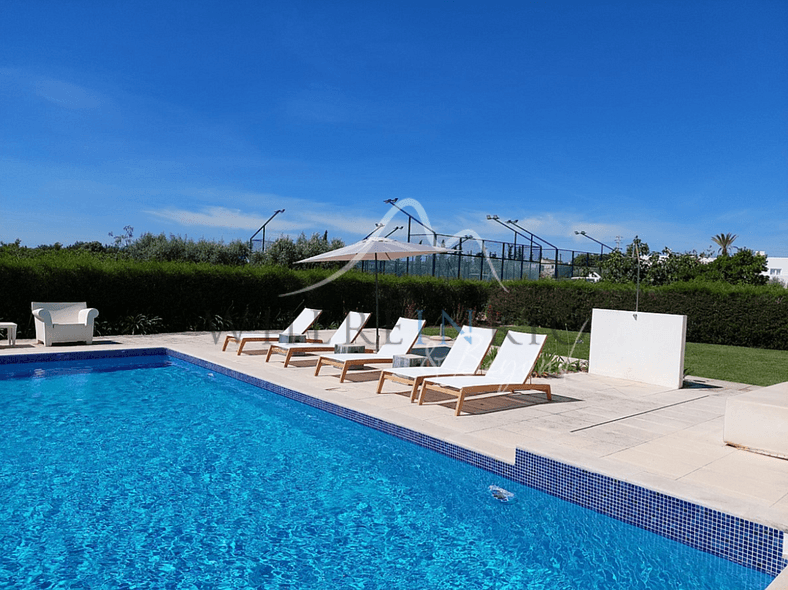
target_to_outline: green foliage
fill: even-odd
[[[575,271],[575,276],[588,276],[592,270],[596,270],[600,268],[602,260],[606,259],[608,255],[603,257],[598,254],[586,253],[582,253],[575,256],[572,261]],[[616,254],[618,251],[614,251]]]
[[[288,297],[279,296],[312,286],[329,277],[334,271],[321,268],[292,270],[277,266],[234,266],[179,262],[137,261],[127,257],[97,256],[78,250],[51,250],[24,257],[15,256],[16,246],[0,248],[0,318],[19,324],[19,338],[32,337],[34,329],[30,307],[30,301],[83,301],[100,310],[99,329],[101,334],[175,332],[195,330],[247,330],[286,327],[304,306],[324,309],[320,322],[326,325],[341,321],[350,310],[375,312],[374,276],[356,271],[347,273],[321,287]],[[487,300],[489,284],[476,281],[446,281],[433,278],[380,276],[380,327],[391,327],[400,315],[415,317],[420,313],[428,321],[439,322],[442,309],[462,315],[481,308]]]
[[[127,257],[139,261],[174,261],[236,266],[245,264],[249,255],[249,248],[247,243],[236,239],[228,244],[201,239],[197,241],[173,235],[168,237],[163,234],[155,235],[146,232],[133,242],[129,242],[121,249]]]
[[[634,254],[634,243],[627,247],[626,253],[615,251],[603,259],[600,265],[602,280],[617,284],[636,283],[639,275],[641,285],[657,286],[696,280],[725,282],[735,284],[763,285],[768,282],[767,276],[760,274],[767,269],[765,256],[754,254],[751,250],[742,249],[732,256],[723,255],[709,262],[705,261],[706,253],[699,254],[695,251],[683,253],[674,253],[666,247],[661,254],[653,253],[647,256],[650,251],[647,244],[641,242],[640,247],[641,255],[638,269],[638,259]]]
[[[130,245],[133,241],[133,234],[134,228],[129,225],[123,227],[124,233],[119,235],[115,235],[111,230],[108,234],[109,237],[113,238],[114,246],[119,249],[119,248]]]
[[[661,255],[652,254],[649,258],[645,275],[645,284],[657,286],[689,281],[697,277],[703,269],[704,265],[701,258],[696,252],[680,253],[675,253],[666,248]]]
[[[723,282],[702,282],[694,281],[658,287],[645,287],[640,290],[639,310],[645,312],[688,315],[687,340],[693,342],[710,343],[773,349],[788,349],[788,300],[785,289],[779,286],[733,285]],[[519,281],[506,284],[509,292],[497,289],[491,291],[489,305],[491,311],[507,318],[506,323],[579,331],[584,323],[590,319],[593,308],[635,310],[636,289],[634,285],[603,283],[594,284],[580,281]]]
[[[719,252],[722,257],[727,257],[729,254],[728,250],[732,247],[732,243],[736,240],[738,236],[730,233],[723,234],[721,233],[716,235],[711,238],[713,242],[719,246]]]
[[[251,256],[250,263],[257,265],[275,265],[290,268],[295,268],[297,262],[306,258],[344,247],[344,241],[335,238],[329,241],[327,233],[321,234],[315,233],[309,238],[302,232],[295,242],[288,236],[282,237],[277,240],[263,252],[256,252]]]
[[[634,256],[625,254],[617,250],[608,255],[600,264],[600,273],[602,280],[614,283],[635,283],[638,278],[638,261]]]
[[[118,248],[105,245],[98,241],[86,242],[77,241],[73,244],[65,247],[65,250],[87,252],[95,255],[99,255],[117,252]]]
[[[737,285],[766,285],[768,281],[768,276],[762,274],[767,270],[767,260],[765,255],[757,254],[748,249],[743,248],[732,256],[722,255],[701,269],[700,276],[706,280],[721,281]]]
[[[351,271],[315,290],[307,289],[332,275],[332,268],[291,269],[275,265],[249,265],[162,261],[152,255],[136,261],[130,254],[136,248],[141,252],[200,246],[186,240],[144,236],[123,248],[83,242],[66,247],[25,248],[18,242],[0,244],[0,318],[18,323],[20,339],[33,336],[30,301],[87,301],[89,306],[98,308],[101,333],[147,333],[198,330],[240,330],[285,327],[305,305],[326,310],[320,321],[328,326],[352,310],[375,312],[374,275]],[[733,256],[720,258],[709,264],[695,264],[688,255],[665,255],[660,277],[651,265],[641,280],[640,311],[681,314],[688,315],[687,341],[788,350],[788,298],[782,285],[759,285],[766,282],[764,257],[742,249]],[[592,308],[635,310],[635,285],[628,283],[539,280],[508,282],[508,293],[493,283],[469,280],[447,280],[427,277],[380,275],[380,327],[391,327],[399,316],[421,317],[429,324],[439,324],[444,310],[459,325],[467,323],[469,309],[474,323],[535,326],[577,332],[590,320]],[[698,269],[717,281],[673,282]],[[327,242],[318,235],[301,241],[303,249],[317,241]],[[307,288],[299,295],[281,298],[280,295]],[[574,356],[562,351],[560,356]]]
[[[97,319],[95,323],[96,331],[98,335],[124,334],[139,335],[155,334],[161,332],[164,325],[162,318],[155,316],[148,316],[144,314],[128,315],[113,322]]]

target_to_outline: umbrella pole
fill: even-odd
[[[376,345],[375,352],[379,351],[379,303],[378,280],[378,260],[377,253],[375,253],[375,290],[376,306],[375,310],[376,326]]]

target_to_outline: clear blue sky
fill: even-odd
[[[608,244],[629,244],[636,233],[654,249],[706,250],[717,233],[738,233],[737,245],[788,257],[788,3],[784,0],[603,1],[521,0],[514,2],[315,2],[73,1],[4,0],[0,5],[0,240],[30,244],[100,240],[124,229],[211,239],[248,239],[275,209],[286,208],[267,228],[267,237],[324,231],[349,243],[366,235],[390,208],[383,199],[412,197],[422,204],[434,229],[449,235],[471,229],[487,239],[511,239],[512,233],[485,219],[488,213],[521,220],[519,224],[563,248],[594,249],[598,246],[573,232],[579,229]]]

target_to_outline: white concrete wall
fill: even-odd
[[[767,272],[761,273],[770,279],[774,278],[779,280],[786,286],[788,286],[788,257],[767,257]]]
[[[684,359],[686,335],[686,316],[600,309],[593,309],[592,318],[589,363],[589,373],[631,380],[679,389],[683,383]]]
[[[788,458],[788,381],[729,398],[727,398],[724,425],[724,441],[729,444],[757,452],[784,458]]]

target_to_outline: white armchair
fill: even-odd
[[[60,302],[31,302],[32,313],[35,319],[36,333],[36,340],[48,347],[55,343],[78,342],[92,343],[95,319],[100,314],[96,308],[87,308],[85,302],[68,303]]]

